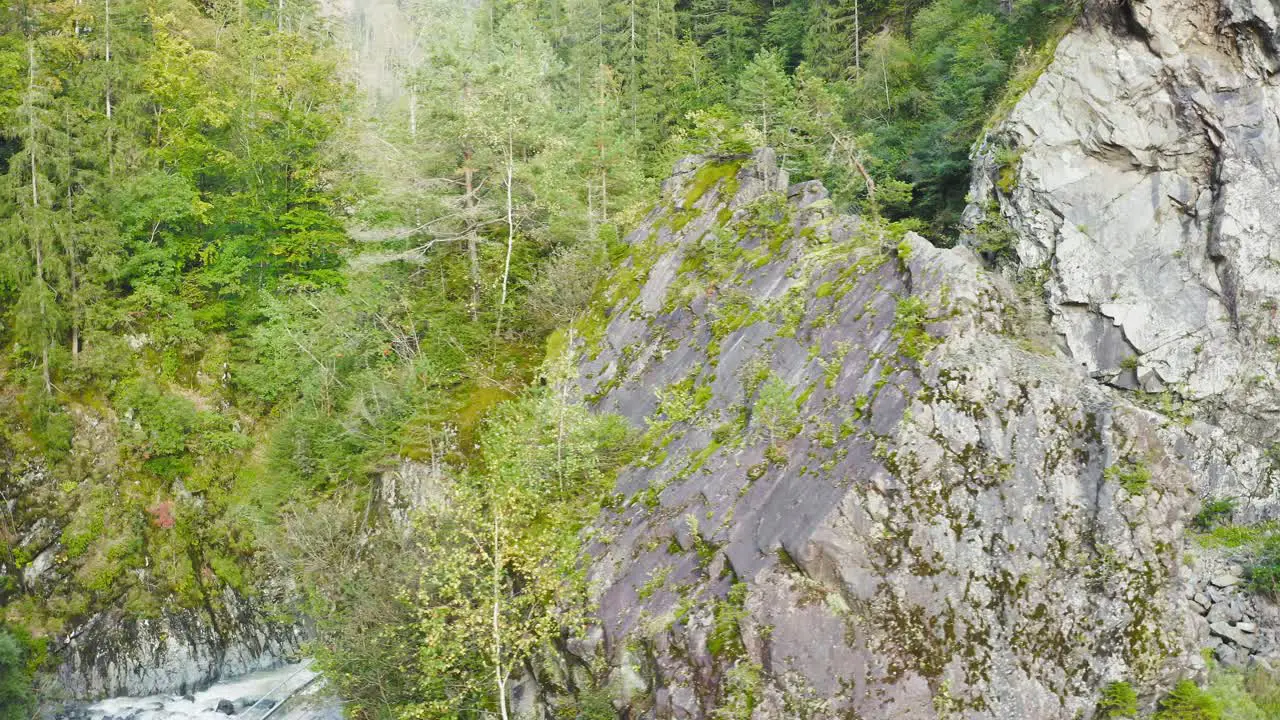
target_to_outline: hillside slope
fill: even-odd
[[[629,717],[865,717],[1070,718],[1090,713],[1103,686],[1122,681],[1154,693],[1205,667],[1200,648],[1218,645],[1218,657],[1232,663],[1276,655],[1276,608],[1242,591],[1239,567],[1191,541],[1189,528],[1207,488],[1248,497],[1262,453],[1206,423],[1158,413],[1090,377],[1032,333],[1044,308],[1025,300],[966,249],[940,250],[911,233],[894,242],[878,225],[834,214],[819,183],[789,185],[767,149],[750,157],[685,160],[664,187],[665,203],[628,237],[630,256],[607,282],[595,318],[575,326],[583,391],[598,407],[647,426],[647,455],[620,475],[618,504],[592,530],[591,579],[599,604],[597,630],[530,678],[521,692],[527,710],[558,703],[584,680],[583,669],[607,665],[609,693]]]

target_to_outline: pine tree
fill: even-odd
[[[11,125],[4,133],[21,142],[21,148],[9,157],[9,170],[5,178],[5,198],[12,209],[5,227],[3,248],[9,279],[19,290],[12,312],[12,323],[21,346],[38,359],[42,385],[47,394],[53,391],[52,356],[63,326],[63,317],[59,303],[65,282],[64,269],[59,253],[65,231],[55,205],[61,196],[58,173],[65,170],[65,137],[59,132],[55,93],[57,81],[41,63],[43,55],[33,32],[26,39],[26,77],[20,103],[11,116]]]
[[[686,32],[702,46],[722,77],[731,80],[736,74],[754,55],[760,46],[761,31],[767,16],[766,7],[758,0],[692,0],[683,15]]]
[[[737,92],[734,99],[735,107],[746,121],[760,131],[765,143],[781,151],[785,155],[791,148],[794,133],[791,124],[795,105],[794,88],[784,69],[781,55],[775,50],[767,49],[759,52],[739,74]]]

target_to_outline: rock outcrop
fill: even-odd
[[[1221,491],[1254,499],[1245,511],[1259,517],[1273,511],[1269,491],[1255,483],[1266,461],[1257,447],[1211,424],[1144,406],[1025,331],[1049,311],[1026,301],[967,248],[940,250],[914,234],[891,239],[876,225],[835,214],[820,183],[789,185],[768,150],[749,158],[697,158],[682,162],[664,188],[665,200],[627,239],[631,255],[606,283],[594,317],[574,328],[584,394],[602,411],[620,413],[646,429],[645,456],[619,475],[617,502],[591,529],[590,580],[598,603],[597,626],[526,676],[513,694],[525,717],[537,717],[596,686],[629,718],[1072,718],[1088,716],[1107,682],[1130,681],[1148,696],[1205,667],[1201,649],[1214,646],[1229,663],[1274,656],[1280,647],[1274,606],[1241,591],[1240,568],[1189,541],[1187,528],[1205,496]]]
[[[1170,393],[1198,403],[1200,414],[1262,443],[1275,442],[1280,411],[1280,256],[1275,255],[1280,238],[1280,141],[1279,18],[1274,3],[1263,0],[1129,0],[1093,14],[1059,44],[1054,61],[981,148],[969,221],[1008,222],[1016,237],[1012,249],[1022,269],[1043,269],[1055,327],[1064,337],[1071,356],[1095,376],[1120,387]]]
[[[57,683],[68,696],[80,700],[119,696],[142,696],[167,693],[184,694],[207,687],[215,681],[277,666],[298,655],[303,637],[299,627],[273,619],[261,600],[250,600],[227,589],[214,616],[207,610],[168,610],[153,618],[138,618],[118,609],[107,610],[78,625],[59,652],[63,659],[57,671]]]
[[[128,594],[129,583],[86,592],[86,579],[95,577],[85,568],[94,557],[72,558],[67,541],[77,513],[84,515],[73,494],[42,465],[0,446],[0,512],[18,540],[0,558],[0,607],[16,614],[36,607],[63,614],[56,631],[44,635],[55,672],[42,699],[48,703],[90,700],[120,695],[141,696],[159,693],[185,693],[200,689],[219,679],[280,665],[298,654],[306,630],[281,616],[287,594],[279,587],[259,587],[252,595],[232,589],[208,573],[203,580],[203,603],[179,603],[171,595],[145,609],[130,604],[139,598]],[[84,460],[76,467],[86,485],[112,477],[116,430],[103,418],[90,411],[77,408],[76,457]],[[103,514],[100,534],[137,519]],[[136,584],[146,589],[152,581],[145,568],[130,571]],[[113,557],[96,565],[98,572],[111,572]]]

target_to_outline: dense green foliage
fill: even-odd
[[[29,717],[34,699],[30,686],[29,674],[22,647],[18,640],[11,634],[0,628],[0,720],[24,720]]]
[[[1280,683],[1274,672],[1258,666],[1245,670],[1219,668],[1211,663],[1208,680],[1202,687],[1189,680],[1182,680],[1158,702],[1152,716],[1153,720],[1273,720],[1280,717]],[[1129,702],[1126,694],[1124,712],[1102,717],[1149,717],[1136,712],[1136,707]],[[1103,697],[1104,703],[1117,695],[1109,690]],[[1111,704],[1100,706],[1110,709],[1121,705]],[[1113,688],[1124,684],[1118,683],[1108,687]]]
[[[174,607],[217,611],[228,589],[251,595],[264,573],[282,569],[301,579],[319,634],[316,651],[339,691],[370,716],[473,717],[493,709],[511,668],[578,623],[582,596],[576,565],[583,525],[609,496],[613,470],[627,458],[630,435],[617,420],[593,416],[565,388],[570,359],[562,334],[544,359],[546,336],[586,312],[626,230],[647,209],[675,157],[696,152],[723,156],[696,180],[689,199],[738,170],[741,154],[771,144],[793,176],[824,178],[842,207],[932,228],[945,243],[968,188],[968,151],[1001,99],[1022,87],[1078,7],[1068,0],[657,0],[643,3],[608,0],[421,0],[403,5],[423,44],[395,63],[399,93],[365,96],[338,71],[344,61],[309,1],[45,0],[0,8],[0,410],[4,488],[40,478],[2,524],[1,619],[47,638],[110,606],[141,617]],[[430,486],[449,502],[399,526],[388,521],[380,477],[406,459],[431,468]],[[34,517],[50,517],[57,527],[52,588],[30,593],[20,572],[36,559],[16,542]],[[796,431],[794,390],[769,377],[756,401],[762,429],[775,446]],[[910,352],[924,356],[925,310],[902,301],[894,329]],[[0,637],[0,692],[23,693],[25,679]],[[736,677],[738,709],[752,707],[753,675]],[[767,202],[754,210],[766,235],[782,225]],[[721,263],[726,247],[710,247],[706,262]]]

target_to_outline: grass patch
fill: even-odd
[[[942,341],[930,335],[926,328],[929,318],[929,304],[920,296],[898,296],[892,333],[899,344],[900,355],[921,363],[929,352]]]
[[[1118,483],[1131,495],[1138,495],[1145,491],[1149,486],[1152,476],[1150,469],[1141,460],[1135,461],[1125,460],[1114,464],[1105,470],[1104,476],[1107,480]]]

